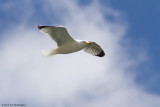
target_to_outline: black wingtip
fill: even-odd
[[[103,57],[105,56],[105,54],[103,50],[98,54],[94,56]]]
[[[38,29],[41,29],[44,28],[49,26],[38,25]]]

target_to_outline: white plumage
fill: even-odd
[[[38,28],[39,28],[41,32],[45,33],[50,36],[52,40],[54,40],[56,42],[58,47],[55,49],[46,50],[42,50],[42,54],[44,54],[46,56],[51,56],[57,54],[66,54],[71,53],[82,50],[82,49],[86,52],[91,54],[95,56],[102,57],[105,55],[104,51],[102,49],[97,43],[93,42],[77,40],[74,39],[70,36],[65,27],[61,26],[45,26],[39,25]]]

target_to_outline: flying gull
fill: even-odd
[[[102,48],[95,42],[88,41],[76,40],[71,37],[67,31],[67,29],[65,27],[61,26],[48,26],[38,25],[38,29],[42,32],[50,36],[52,40],[54,40],[57,44],[57,48],[55,49],[46,50],[42,50],[42,54],[44,54],[46,56],[50,56],[58,54],[67,54],[75,52],[82,50],[84,50],[86,52],[95,56],[101,57],[105,56],[105,54]]]

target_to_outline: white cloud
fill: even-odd
[[[49,58],[47,58],[41,55],[40,50],[50,48],[56,47],[49,38],[37,30],[29,28],[24,25],[20,25],[14,28],[5,34],[6,37],[1,44],[0,63],[0,79],[1,77],[0,86],[0,99],[1,103],[24,103],[28,106],[47,106],[64,107],[68,106],[75,107],[107,107],[105,106],[114,107],[158,107],[160,104],[160,97],[146,92],[134,82],[134,77],[128,73],[137,63],[141,63],[136,57],[130,58],[127,49],[120,44],[124,41],[124,37],[127,25],[121,18],[120,13],[109,7],[102,7],[97,1],[85,7],[80,7],[76,2],[70,1],[55,0],[53,1],[49,0],[45,3],[50,3],[53,13],[57,15],[68,29],[68,30],[73,37],[79,39],[93,40],[100,44],[104,49],[107,55],[103,58],[100,58],[81,52],[65,55],[59,55]],[[104,18],[104,13],[100,10],[102,9],[108,9],[107,13],[116,19],[113,23]]]

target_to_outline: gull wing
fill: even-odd
[[[95,56],[101,57],[105,56],[105,54],[103,50],[96,42],[91,42],[93,43],[87,46],[87,47],[83,49],[84,51]]]
[[[66,28],[61,26],[46,26],[40,25],[39,24],[38,29],[40,29],[40,31],[44,33],[49,35],[53,41],[54,40],[57,44],[59,46],[60,46],[69,42],[71,42],[76,41],[68,34],[70,33],[68,33]]]

